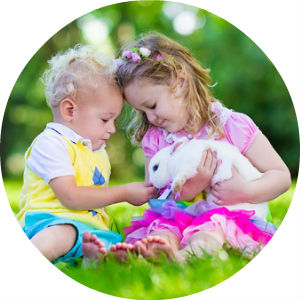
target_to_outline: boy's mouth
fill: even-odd
[[[108,141],[110,137],[106,137],[101,139],[103,140],[101,141],[107,142],[107,139]]]

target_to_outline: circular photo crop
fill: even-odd
[[[4,185],[11,208],[27,237],[46,259],[67,275],[87,287],[114,296],[133,299],[166,299],[182,297],[203,291],[225,280],[243,268],[258,255],[273,237],[284,218],[292,200],[297,178],[299,163],[299,136],[296,115],[290,95],[278,71],[261,49],[242,32],[227,21],[201,8],[170,1],[130,1],[99,8],[78,18],[57,32],[34,54],[17,79],[6,106],[1,133],[1,163]]]

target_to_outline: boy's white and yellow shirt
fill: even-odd
[[[92,226],[97,229],[109,230],[109,218],[104,208],[91,210],[72,210],[64,206],[55,195],[49,184],[50,180],[57,177],[64,176],[73,175],[78,186],[93,186],[104,187],[108,185],[111,169],[109,159],[106,151],[103,147],[96,151],[92,151],[90,140],[81,137],[69,128],[61,124],[52,122],[47,124],[45,129],[33,142],[25,154],[25,166],[23,184],[20,202],[20,211],[17,216],[21,226],[24,226],[26,212],[48,212],[61,217],[77,220]]]

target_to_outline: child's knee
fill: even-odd
[[[170,231],[166,230],[159,230],[161,231],[156,231],[151,233],[150,235],[153,236],[157,236],[161,237],[161,238],[166,240],[171,247],[176,250],[176,249],[180,248],[180,238],[174,233]]]
[[[73,225],[69,224],[62,224],[50,226],[46,228],[39,232],[30,239],[33,243],[40,251],[45,256],[51,261],[60,257],[64,255],[72,249],[76,242],[77,236],[77,230]]]
[[[190,237],[188,246],[184,248],[202,257],[203,251],[209,254],[214,255],[223,247],[224,243],[224,235],[222,231],[220,230],[217,230],[213,231],[200,231],[195,233]]]

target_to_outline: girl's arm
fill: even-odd
[[[100,208],[113,204],[126,201],[133,205],[141,205],[147,202],[152,197],[154,189],[151,185],[145,183],[139,182],[130,183],[128,184],[110,187],[98,187],[92,186],[88,187],[84,186],[77,186],[74,176],[64,176],[52,179],[49,183],[54,192],[63,205],[71,209],[78,210],[84,210]]]
[[[236,170],[233,170],[233,175],[231,179],[217,184],[212,187],[212,193],[219,199],[223,199],[216,203],[222,205],[228,205],[242,202],[257,203],[268,201],[275,198],[287,190],[288,190],[291,184],[291,178],[290,173],[287,167],[276,151],[274,149],[268,140],[263,134],[259,134],[255,139],[247,151],[245,155],[249,160],[263,175],[260,179],[251,182],[247,182],[240,176]]]

